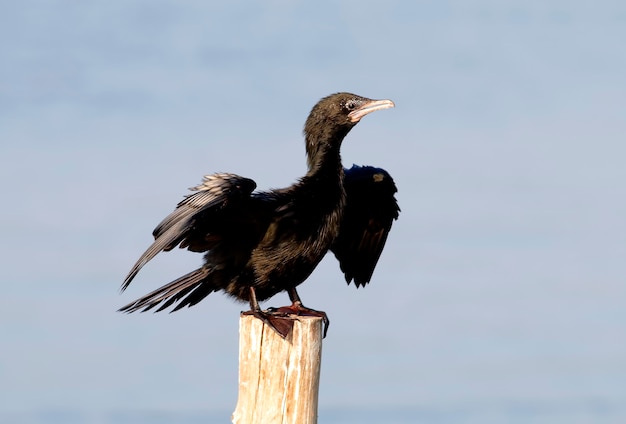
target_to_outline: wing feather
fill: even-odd
[[[196,224],[200,219],[208,217],[212,212],[223,210],[236,201],[249,197],[256,187],[256,183],[252,180],[234,174],[220,173],[205,176],[201,184],[189,189],[196,192],[186,196],[177,206],[175,210],[171,213],[157,226],[153,232],[155,240],[151,246],[142,254],[129,273],[122,284],[121,291],[125,290],[143,266],[156,256],[160,251],[168,251],[179,245],[195,251],[209,250],[210,244],[208,234],[195,235]]]
[[[355,165],[350,169],[345,171],[346,206],[338,237],[331,248],[339,262],[342,271],[348,284],[353,280],[357,287],[367,284],[370,280],[383,249],[393,222],[399,215],[400,210],[394,195],[398,191],[391,176],[383,169],[366,166],[360,167]]]

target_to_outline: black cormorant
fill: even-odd
[[[154,242],[139,259],[124,280],[121,290],[125,290],[142,267],[161,251],[169,251],[177,246],[196,252],[205,252],[203,266],[121,308],[123,312],[146,311],[158,306],[158,312],[176,303],[175,310],[198,303],[212,292],[223,291],[235,298],[250,303],[251,313],[261,319],[285,337],[293,325],[290,314],[323,316],[326,330],[328,325],[326,314],[303,306],[296,289],[311,273],[330,248],[335,255],[348,283],[353,280],[357,287],[368,283],[384,245],[393,220],[398,218],[399,209],[394,194],[397,190],[391,176],[382,169],[357,166],[344,170],[340,156],[340,147],[343,139],[362,117],[377,110],[395,107],[391,100],[373,100],[348,93],[336,93],[320,100],[311,111],[304,128],[308,166],[308,173],[288,188],[255,192],[256,184],[253,180],[229,173],[208,175],[177,206],[153,231]],[[288,291],[292,306],[262,311],[258,303],[282,291]]]

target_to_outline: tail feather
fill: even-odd
[[[126,305],[118,310],[120,312],[132,313],[138,311],[144,312],[149,310],[164,302],[155,312],[158,312],[178,302],[180,303],[174,308],[172,312],[177,310],[185,306],[191,306],[218,289],[205,279],[211,274],[211,269],[202,267],[187,274]]]

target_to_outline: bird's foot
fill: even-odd
[[[277,308],[271,307],[264,311],[260,310],[252,310],[241,313],[244,315],[252,315],[261,320],[271,328],[277,332],[282,338],[286,338],[289,333],[292,329],[294,324],[295,316],[309,316],[322,318],[324,326],[323,333],[323,337],[326,337],[329,324],[329,320],[325,312],[312,309],[305,307],[299,302],[295,302],[291,305]]]
[[[279,334],[284,339],[286,338],[292,329],[294,324],[294,318],[289,315],[288,313],[278,312],[273,307],[265,311],[259,310],[250,310],[241,313],[244,315],[252,315],[259,319]]]
[[[329,320],[327,315],[324,311],[320,311],[316,310],[303,306],[300,301],[296,301],[289,306],[285,306],[278,308],[270,308],[269,310],[288,315],[304,316],[321,317],[324,325],[323,332],[323,336],[325,339],[329,324]]]

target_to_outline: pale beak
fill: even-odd
[[[349,113],[348,116],[353,123],[359,122],[362,117],[372,112],[379,110],[396,107],[395,106],[394,102],[390,100],[372,100],[362,104],[359,108]]]

